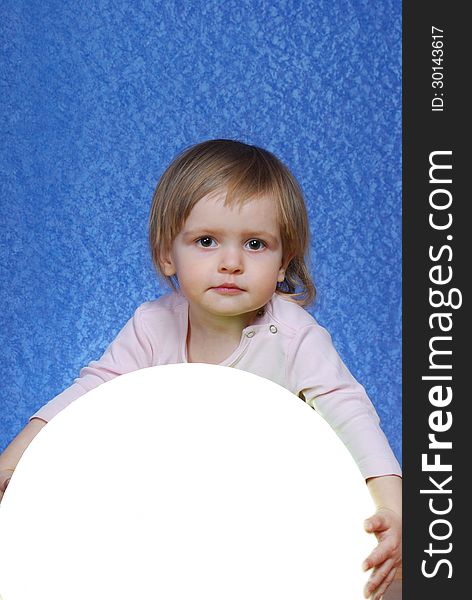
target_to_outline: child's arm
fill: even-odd
[[[396,568],[401,561],[401,470],[385,435],[380,426],[380,420],[364,389],[352,376],[334,348],[329,332],[315,323],[301,329],[292,342],[292,351],[289,355],[287,369],[290,376],[291,388],[321,415],[330,425],[351,453],[367,483],[370,492],[377,507],[377,512],[365,522],[366,529],[377,536],[379,544],[365,561],[366,570],[374,568],[364,591],[374,600],[378,600],[395,575]]]
[[[26,426],[10,444],[0,456],[0,502],[11,476],[17,465],[23,453],[32,440],[47,422],[72,402],[87,392],[119,375],[147,367],[152,366],[153,350],[142,324],[142,315],[152,303],[146,303],[137,308],[135,313],[98,361],[93,361],[88,366],[81,370],[80,377],[69,387],[37,411]]]
[[[363,567],[366,570],[373,568],[372,573],[364,589],[365,598],[380,598],[394,578],[397,568],[401,564],[402,554],[402,481],[400,477],[394,476],[384,476],[367,479],[367,485],[377,508],[376,513],[365,521],[365,528],[368,533],[375,533],[379,544],[364,562]]]
[[[38,418],[32,418],[24,428],[12,441],[0,456],[0,502],[11,477],[22,455],[33,439],[46,424],[46,421]]]
[[[79,376],[72,385],[56,396],[32,416],[48,422],[57,414],[81,396],[102,384],[120,375],[152,366],[153,362],[153,349],[143,326],[143,313],[151,303],[145,303],[136,310],[133,316],[119,333],[115,339],[108,347],[100,359],[92,362],[81,370]]]

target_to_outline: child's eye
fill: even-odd
[[[198,244],[203,247],[206,248],[212,247],[212,244],[215,243],[215,240],[209,236],[206,236],[199,238],[197,241]]]
[[[265,247],[265,243],[261,240],[257,239],[251,239],[253,240],[249,240],[246,244],[246,247],[251,250],[260,250]]]

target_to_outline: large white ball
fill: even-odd
[[[33,441],[21,459],[0,506],[0,593],[4,600],[295,600],[360,600],[366,577],[360,565],[375,545],[375,539],[363,531],[363,520],[374,512],[374,506],[356,464],[329,426],[307,405],[277,384],[239,370],[203,364],[180,364],[145,369],[119,377],[86,394],[54,418]]]

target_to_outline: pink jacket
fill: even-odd
[[[339,357],[326,330],[325,331],[305,309],[275,293],[254,323],[243,330],[239,346],[221,365],[241,369],[274,381],[303,399],[326,419],[348,448],[365,478],[392,474],[401,475],[400,467],[379,424],[379,418],[363,387],[357,383]],[[88,391],[119,375],[152,366],[187,362],[186,344],[188,321],[188,303],[184,296],[174,293],[141,305],[98,361],[94,361],[80,371],[80,375],[71,386],[54,398],[32,416],[48,421],[69,404]]]

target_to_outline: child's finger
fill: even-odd
[[[385,592],[393,580],[395,576],[397,569],[395,566],[387,575],[382,583],[375,592],[374,597],[373,595],[372,600],[381,600],[382,597]]]
[[[373,593],[382,585],[387,577],[391,574],[392,570],[396,572],[395,561],[392,559],[388,559],[382,564],[375,568],[370,577],[365,585],[364,589],[364,593],[366,598],[370,598]]]
[[[389,523],[387,519],[384,515],[375,514],[371,517],[365,520],[364,525],[365,530],[369,533],[380,531],[384,531],[389,528]]]
[[[397,548],[392,540],[385,540],[378,545],[365,560],[362,567],[365,572],[371,568],[380,566],[383,563],[390,558],[394,557],[397,553]]]
[[[4,493],[10,481],[11,477],[11,476],[0,483],[0,503],[4,495]]]
[[[11,476],[7,478],[0,484],[0,493],[3,495],[11,479]]]

